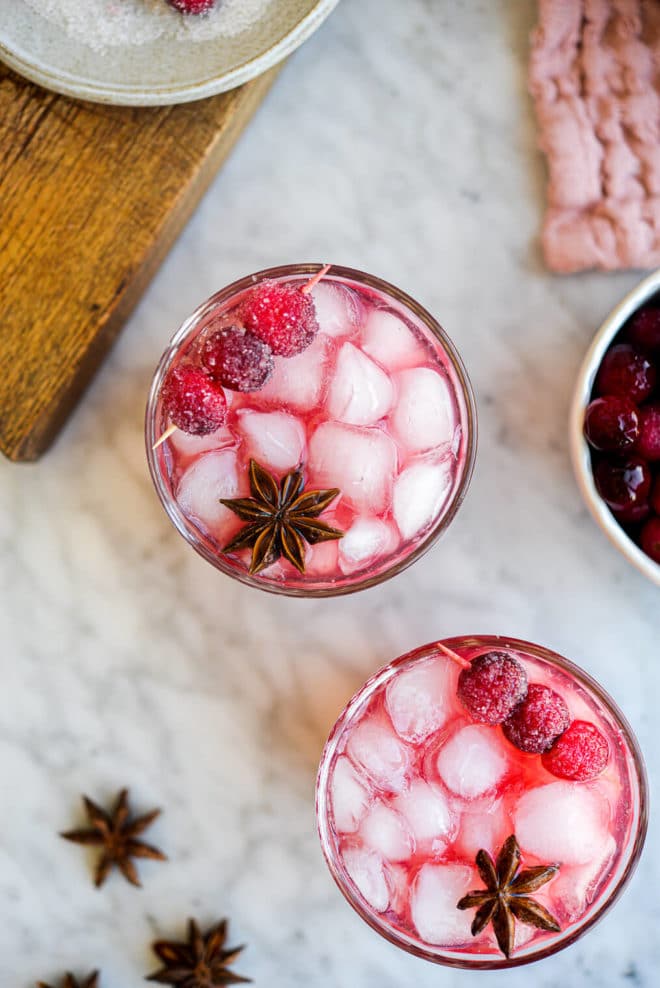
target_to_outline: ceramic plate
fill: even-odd
[[[233,37],[195,43],[163,38],[146,44],[110,48],[101,54],[70,38],[61,27],[39,15],[23,0],[0,0],[0,58],[20,74],[48,88],[66,95],[98,102],[138,106],[172,104],[195,100],[234,88],[265,71],[289,54],[314,32],[337,4],[339,0],[271,0],[262,16],[252,27]]]

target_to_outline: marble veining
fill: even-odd
[[[51,453],[33,467],[0,463],[0,641],[0,775],[3,809],[0,833],[0,983],[23,988],[67,970],[103,969],[102,988],[137,988],[155,964],[147,945],[155,936],[178,937],[189,914],[207,923],[227,913],[235,942],[249,943],[237,968],[260,984],[289,988],[476,987],[481,975],[434,968],[387,945],[359,921],[337,892],[323,863],[313,827],[314,773],[325,737],[346,698],[383,661],[435,637],[470,632],[508,633],[552,646],[590,670],[618,700],[640,736],[653,786],[659,781],[658,722],[660,616],[657,591],[624,562],[589,518],[572,479],[567,450],[567,413],[573,382],[588,340],[609,308],[638,279],[636,274],[553,277],[542,268],[537,238],[542,216],[543,173],[525,81],[527,38],[535,17],[533,0],[344,0],[321,30],[291,61],[136,311],[115,350]],[[265,265],[309,259],[336,261],[375,272],[405,288],[437,314],[465,357],[476,390],[480,415],[480,448],[471,492],[452,529],[432,552],[398,579],[355,597],[312,602],[275,599],[226,579],[198,558],[170,526],[150,484],[143,451],[142,414],[150,376],[168,336],[200,300],[228,281]],[[492,986],[536,987],[652,988],[660,963],[660,834],[653,820],[642,867],[623,898],[599,926],[575,946],[532,968],[488,977]],[[96,892],[84,851],[59,839],[56,832],[81,822],[79,793],[107,799],[124,783],[130,786],[136,811],[162,806],[165,812],[149,836],[169,854],[169,863],[142,862],[142,892],[115,877]]]

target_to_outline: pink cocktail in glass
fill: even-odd
[[[629,726],[611,699],[578,667],[544,648],[517,640],[479,636],[453,639],[420,648],[380,670],[351,700],[333,729],[322,756],[317,785],[317,819],[323,851],[335,881],[350,904],[378,932],[399,947],[438,963],[467,968],[500,968],[532,962],[566,946],[587,930],[617,898],[637,862],[645,837],[647,821],[646,779],[640,752]]]
[[[467,491],[476,448],[476,416],[470,384],[456,349],[432,316],[398,289],[369,275],[333,266],[316,284],[317,264],[270,269],[231,285],[204,303],[177,332],[157,368],[147,408],[146,437],[150,469],[158,494],[177,530],[214,566],[242,581],[269,591],[302,596],[347,593],[393,576],[420,556],[448,526]],[[305,317],[312,329],[302,332],[296,320]],[[188,415],[187,401],[199,405]],[[287,350],[292,332],[295,345]]]

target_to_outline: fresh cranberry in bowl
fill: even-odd
[[[659,269],[643,281],[612,311],[596,335],[580,369],[571,411],[571,455],[578,486],[594,518],[613,544],[650,580],[660,586],[660,566],[654,541],[660,519],[660,273]]]

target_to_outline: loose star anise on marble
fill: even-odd
[[[211,928],[206,934],[202,934],[196,920],[190,919],[188,923],[188,942],[158,941],[152,945],[154,951],[165,966],[147,978],[149,981],[186,988],[218,988],[222,986],[247,983],[252,980],[236,974],[228,969],[245,947],[225,948],[228,921],[224,919]]]
[[[157,860],[167,860],[165,854],[155,847],[137,839],[162,812],[158,809],[136,818],[130,818],[127,789],[122,789],[118,796],[114,810],[111,814],[105,811],[87,797],[83,795],[83,801],[91,826],[87,829],[78,829],[62,833],[61,836],[67,840],[87,846],[97,846],[103,849],[95,871],[95,886],[102,886],[112,868],[116,866],[131,884],[140,887],[141,883],[132,860],[134,858],[145,858]]]
[[[545,931],[560,932],[559,924],[549,911],[530,896],[554,877],[559,869],[559,865],[539,866],[518,872],[521,860],[521,853],[515,835],[510,835],[502,846],[495,862],[484,848],[476,854],[476,864],[480,875],[486,886],[485,890],[469,891],[457,904],[458,909],[478,908],[471,926],[471,934],[476,937],[488,924],[492,924],[499,948],[508,959],[514,948],[515,920]]]
[[[320,521],[318,517],[340,493],[339,489],[305,491],[303,473],[301,469],[288,472],[278,485],[276,478],[252,459],[249,470],[251,498],[221,499],[221,503],[229,508],[248,524],[223,548],[225,553],[251,547],[252,552],[249,574],[255,575],[280,556],[286,558],[302,575],[305,571],[305,543],[313,544],[342,538],[344,533]]]
[[[85,980],[79,982],[70,972],[66,974],[62,983],[61,988],[97,988],[98,984],[99,972],[94,970]],[[41,981],[37,983],[37,988],[51,988],[51,986]]]

